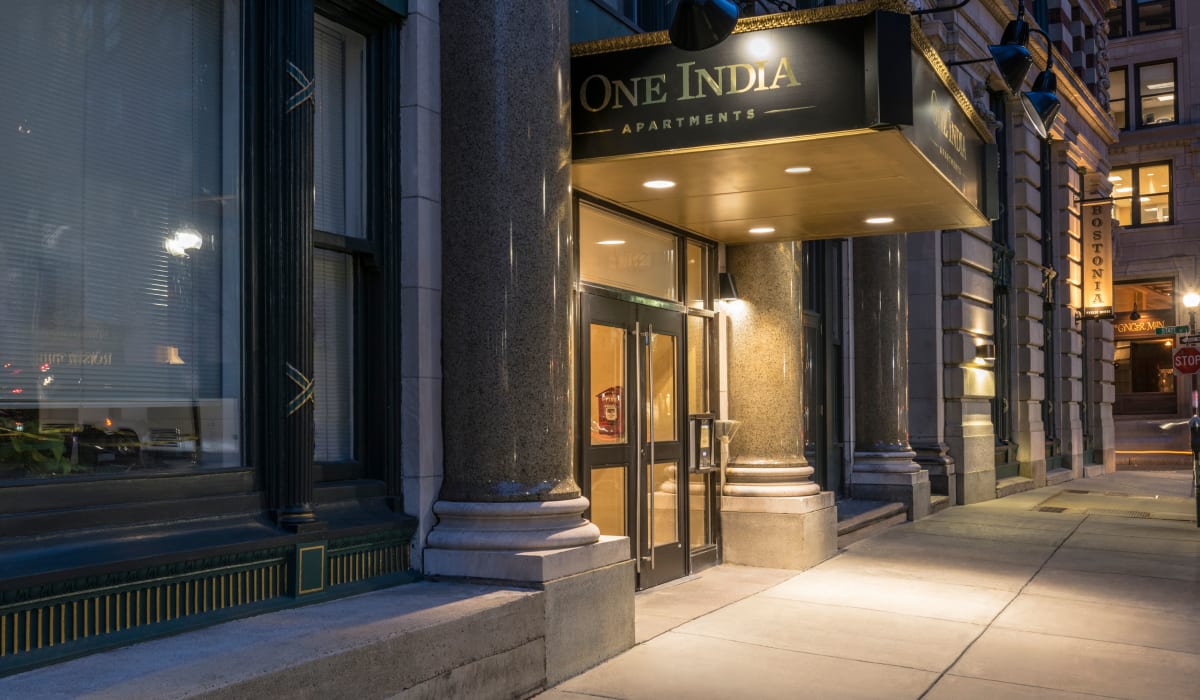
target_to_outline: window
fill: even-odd
[[[1136,0],[1132,3],[1133,13],[1133,19],[1131,25],[1134,29],[1134,33],[1144,33],[1165,30],[1174,28],[1174,0]]]
[[[121,1],[60,0],[55,2],[6,4],[0,26],[0,163],[0,374],[0,479],[216,468],[240,465],[240,289],[238,56],[240,11],[222,0],[166,0],[150,4]]]
[[[1126,29],[1125,14],[1126,12],[1124,0],[1117,0],[1115,7],[1107,11],[1106,18],[1109,23],[1109,37],[1114,38],[1124,37],[1126,34]]]
[[[1124,226],[1138,226],[1168,223],[1172,222],[1171,179],[1171,163],[1161,163],[1112,169],[1108,179],[1113,183],[1114,210],[1119,223]]]
[[[1127,68],[1111,68],[1109,75],[1110,84],[1109,113],[1118,128],[1124,130],[1129,128],[1127,109]]]
[[[1155,329],[1175,325],[1175,285],[1171,279],[1122,282],[1114,286],[1114,359],[1116,399],[1114,414],[1157,414],[1172,413],[1176,410],[1175,377],[1172,361],[1174,337],[1157,335]]]
[[[1175,92],[1176,81],[1174,60],[1137,67],[1137,79],[1139,126],[1170,124],[1176,123]]]
[[[1115,7],[1107,12],[1106,16],[1110,24],[1109,37],[1119,37],[1172,29],[1174,28],[1174,0],[1118,0]]]
[[[314,331],[315,427],[314,459],[318,462],[347,462],[355,460],[355,398],[354,386],[357,271],[371,252],[364,228],[364,81],[363,70],[365,39],[361,35],[318,16],[314,19],[315,110],[314,117],[314,240],[315,244],[313,286]]]

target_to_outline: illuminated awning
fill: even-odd
[[[711,49],[688,53],[670,45],[664,32],[576,45],[572,62],[573,182],[577,189],[723,242],[824,238],[988,225],[988,191],[994,191],[996,162],[989,132],[907,14],[840,6],[742,20],[733,36]],[[642,185],[649,180],[673,181],[674,187],[655,190]],[[770,234],[752,234],[751,229],[775,229]]]

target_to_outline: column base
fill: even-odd
[[[918,444],[912,443],[916,456],[914,460],[920,467],[928,472],[931,488],[931,494],[947,496],[949,504],[958,504],[956,469],[956,462],[948,455],[948,446],[943,443]]]
[[[820,494],[820,486],[810,479],[816,470],[801,457],[781,459],[771,459],[738,457],[729,462],[725,469],[726,481],[723,491],[724,496],[776,498],[812,496]]]
[[[632,647],[635,641],[634,614],[635,570],[627,537],[601,536],[597,543],[563,549],[522,551],[424,549],[424,568],[425,575],[475,579],[531,586],[542,591],[545,626],[546,687],[555,685]]]
[[[916,453],[912,451],[884,451],[880,452],[855,452],[851,477],[851,489],[854,498],[896,502],[904,502],[909,520],[916,520],[928,516],[930,512],[931,488],[928,473],[915,462]]]
[[[585,497],[555,501],[473,502],[437,501],[432,508],[440,520],[427,537],[427,547],[454,550],[526,550],[559,549],[596,543],[600,537],[599,528],[581,516],[589,504]]]
[[[722,552],[723,562],[748,566],[800,570],[808,569],[833,556],[837,548],[837,518],[833,492],[821,492],[811,496],[773,498],[726,496],[721,497]]]
[[[916,520],[930,515],[931,489],[928,473],[924,469],[914,472],[860,472],[856,471],[852,473],[852,496],[857,499],[897,502],[904,503],[909,521]]]

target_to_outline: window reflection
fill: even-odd
[[[0,30],[0,122],[0,133],[0,296],[0,479],[104,473],[146,468],[170,470],[238,465],[239,315],[237,169],[238,11],[220,0],[167,0],[151,3],[51,0],[35,3],[6,3]]]

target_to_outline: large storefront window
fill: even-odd
[[[152,469],[174,471],[237,465],[240,461],[239,401],[238,112],[238,14],[220,0],[167,0],[151,3],[62,0],[6,4],[0,33],[0,225],[0,475],[0,479],[98,474]]]
[[[1175,335],[1157,335],[1155,330],[1175,324],[1174,285],[1171,280],[1154,280],[1115,285],[1114,292],[1116,318],[1114,322],[1116,402],[1114,414],[1173,414],[1176,408],[1175,375],[1172,362]]]

